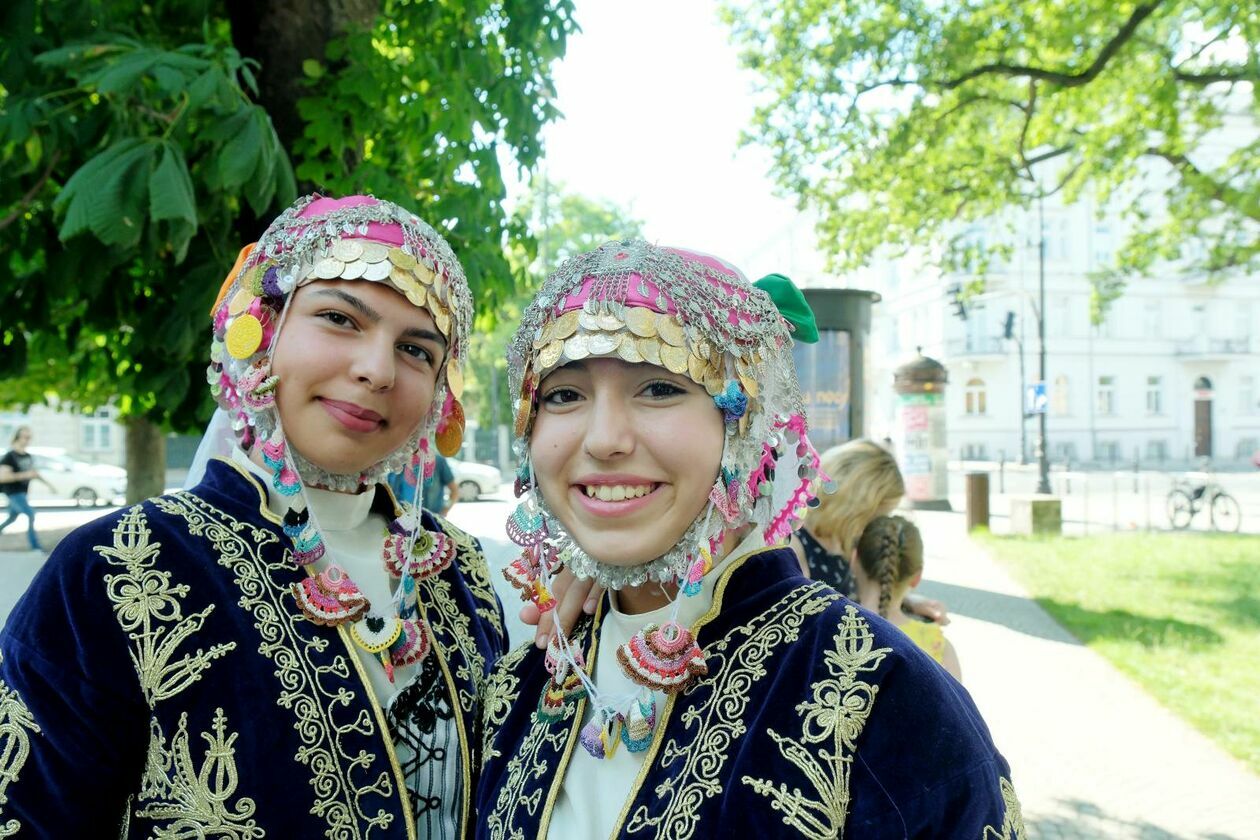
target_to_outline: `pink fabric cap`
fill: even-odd
[[[380,204],[378,200],[370,196],[354,195],[343,198],[320,197],[314,200],[300,212],[299,217],[321,216],[341,208]],[[366,235],[352,234],[344,238],[353,239],[367,239],[398,247],[402,246],[404,239],[401,226],[393,223],[389,224],[370,222]]]
[[[663,314],[677,314],[677,307],[668,293],[664,293],[652,279],[644,278],[637,272],[629,275],[628,288],[624,303],[628,307],[644,308]],[[710,270],[706,273],[708,281],[734,298],[747,299],[748,291],[723,281],[719,275],[724,275],[737,280],[740,276],[739,272],[716,257],[678,248],[664,248],[689,262],[699,263]],[[579,309],[591,297],[594,278],[584,278],[579,289],[565,297],[556,310],[557,315]],[[740,317],[733,308],[727,316],[730,323],[736,323]],[[657,301],[662,296],[667,301],[663,310]],[[639,290],[641,285],[647,288],[649,294],[643,295]],[[751,321],[751,316],[744,315],[744,320]]]

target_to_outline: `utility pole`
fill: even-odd
[[[1029,416],[1027,400],[1024,349],[1022,339],[1024,320],[1020,321],[1018,333],[1015,328],[1016,312],[1008,311],[1004,324],[1003,339],[1014,341],[1018,351],[1019,375],[1019,390],[1018,399],[1020,415],[1020,447],[1019,462],[1021,466],[1028,464],[1027,420]]]
[[[1038,207],[1038,291],[1039,301],[1037,314],[1039,345],[1039,376],[1044,388],[1047,376],[1045,328],[1046,295],[1045,286],[1045,270],[1046,248],[1044,216],[1044,196],[1039,194],[1037,199]],[[1039,471],[1038,494],[1051,494],[1047,445],[1047,411],[1041,411],[1038,420],[1037,454]]]

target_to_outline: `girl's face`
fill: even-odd
[[[332,280],[312,282],[295,292],[274,352],[272,372],[280,376],[276,403],[287,440],[308,460],[331,473],[354,474],[365,470],[402,446],[413,434],[432,405],[436,382],[447,346],[428,312],[414,306],[390,286],[375,282]]]
[[[531,437],[530,454],[541,493],[566,530],[589,555],[603,563],[626,567],[644,564],[670,550],[705,507],[720,466],[724,440],[723,416],[707,393],[688,378],[649,364],[598,358],[571,363],[549,374],[540,384],[540,406]]]

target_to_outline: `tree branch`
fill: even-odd
[[[1016,78],[1022,77],[1051,83],[1064,87],[1076,87],[1089,83],[1101,73],[1108,63],[1125,43],[1130,40],[1140,24],[1162,4],[1165,0],[1153,0],[1136,7],[1129,19],[1102,49],[1088,68],[1080,73],[1073,73],[1030,66],[999,63],[986,64],[968,71],[957,78],[939,83],[944,89],[954,89],[973,79],[987,75],[997,75]]]
[[[1186,183],[1211,200],[1218,202],[1255,221],[1260,222],[1260,211],[1255,202],[1250,202],[1242,191],[1216,180],[1198,168],[1185,154],[1152,147],[1146,150],[1144,154],[1165,160],[1178,172]]]
[[[45,170],[36,182],[20,200],[17,204],[0,222],[0,230],[4,229],[17,219],[30,204],[48,180],[53,170],[61,158],[61,150],[57,149],[53,153]]]
[[[1185,72],[1174,68],[1173,73],[1174,78],[1178,81],[1198,86],[1205,86],[1216,83],[1223,82],[1232,83],[1248,81],[1255,82],[1260,80],[1260,73],[1248,72],[1241,70],[1228,71],[1222,70],[1198,73]]]

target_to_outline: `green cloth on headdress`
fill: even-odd
[[[774,303],[782,316],[793,328],[792,336],[795,341],[805,343],[816,343],[819,338],[815,317],[803,294],[788,277],[773,272],[761,278],[753,284],[767,293]]]

